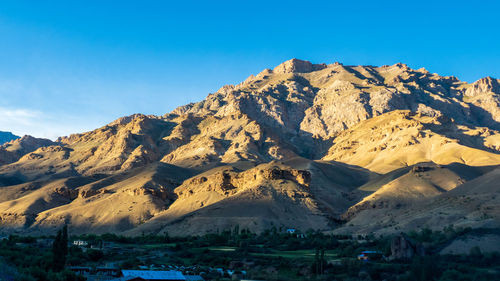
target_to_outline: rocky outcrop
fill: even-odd
[[[63,197],[69,200],[73,200],[77,198],[79,194],[78,190],[71,189],[66,187],[55,188],[54,192]]]
[[[253,169],[242,172],[238,172],[232,169],[221,171],[208,176],[195,177],[182,184],[185,186],[196,187],[200,185],[206,185],[209,190],[217,191],[225,196],[241,191],[250,182],[273,181],[285,180],[294,182],[305,188],[309,186],[311,182],[311,172],[304,170],[299,170],[274,166],[257,169]],[[179,195],[182,196],[188,194],[195,192],[191,190],[187,192],[183,189],[179,189]]]
[[[500,94],[500,83],[498,79],[495,79],[491,77],[485,77],[473,83],[469,86],[465,92],[465,96],[472,97],[476,97],[483,94],[493,93],[496,94]]]
[[[464,100],[472,104],[472,109],[477,118],[479,119],[482,124],[495,129],[500,129],[500,84],[499,80],[489,77],[485,77],[469,85],[464,94]]]
[[[171,200],[175,199],[175,195],[173,194],[172,190],[166,188],[160,187],[154,187],[149,185],[145,185],[145,186],[125,190],[122,192],[126,192],[131,195],[137,196],[146,195],[150,195],[154,197],[156,197],[162,200]],[[104,190],[103,193],[105,192]]]
[[[89,198],[98,194],[101,194],[110,192],[104,189],[94,190],[96,189],[83,189],[78,191],[78,196],[82,197],[83,198]]]
[[[311,183],[311,172],[304,170],[297,170],[293,169],[287,170],[280,169],[279,167],[274,167],[270,169],[259,170],[259,174],[265,179],[270,180],[277,180],[281,179],[286,180],[291,180],[296,182],[302,185],[307,186]],[[254,177],[258,177],[255,174]]]
[[[280,74],[291,73],[307,73],[323,69],[327,67],[326,64],[312,64],[311,62],[297,59],[294,58],[283,63],[274,68],[272,72]]]
[[[415,256],[425,256],[425,250],[423,246],[419,243],[412,240],[406,234],[402,233],[401,234],[393,238],[391,242],[391,254],[389,258],[391,260],[411,260]]]

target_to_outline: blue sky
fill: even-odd
[[[414,68],[426,67],[429,71],[445,75],[453,75],[470,83],[484,76],[500,77],[500,24],[498,20],[499,1],[391,1],[234,1],[2,1],[0,7],[0,130],[51,138],[97,128],[119,117],[135,113],[156,114],[162,115],[183,104],[200,100],[223,85],[238,83],[250,75],[294,57],[309,60],[316,63],[341,61],[345,64],[362,64],[381,65],[403,62]]]

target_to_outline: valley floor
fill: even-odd
[[[99,280],[115,278],[121,269],[164,270],[177,270],[189,275],[200,275],[206,280],[238,280],[242,279],[265,280],[500,280],[500,255],[493,245],[469,245],[469,251],[455,254],[448,249],[458,242],[464,248],[468,241],[472,243],[482,237],[499,237],[500,229],[458,229],[448,228],[443,231],[434,231],[427,229],[400,236],[425,248],[425,255],[394,259],[395,251],[394,237],[331,235],[311,231],[304,233],[285,233],[274,230],[266,231],[260,235],[237,229],[217,234],[188,237],[177,237],[145,235],[131,238],[112,234],[70,236],[65,270],[54,270],[53,237],[29,237],[11,236],[0,241],[0,280],[68,280]],[[366,261],[360,259],[359,255],[364,251],[371,251],[376,254]],[[87,267],[90,272],[79,276],[74,273],[82,273]],[[104,269],[114,273],[103,277]]]

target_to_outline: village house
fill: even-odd
[[[364,251],[356,258],[359,260],[365,261],[378,260],[382,258],[383,256],[381,252],[377,251]]]
[[[88,242],[83,240],[74,240],[72,244],[75,246],[81,247],[85,247],[88,246]]]

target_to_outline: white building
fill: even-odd
[[[82,247],[88,246],[88,242],[87,241],[79,240],[74,240],[73,243],[73,245],[77,246]]]

